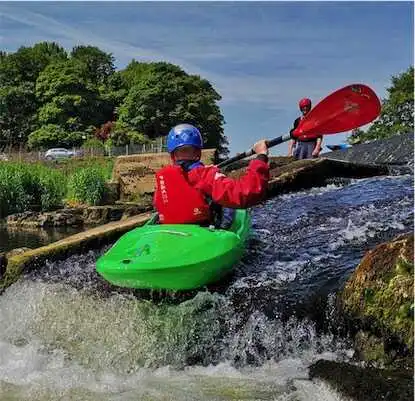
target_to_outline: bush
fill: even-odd
[[[40,201],[41,206],[43,211],[50,210],[62,205],[63,201],[66,191],[66,179],[60,171],[42,168],[38,166],[39,187]]]
[[[74,172],[74,174],[69,177],[68,186],[68,199],[71,201],[77,201],[91,205],[97,205],[101,203],[105,194],[105,178],[103,173],[99,168],[89,167]]]
[[[48,124],[41,127],[30,134],[28,138],[28,144],[29,148],[33,149],[37,149],[55,147],[68,147],[77,146],[82,143],[82,138],[85,134],[80,131],[67,131],[59,125],[52,124]]]
[[[90,154],[95,156],[100,155],[104,155],[105,151],[105,147],[103,143],[99,140],[96,138],[91,138],[84,142],[83,146],[82,144],[82,149],[88,153],[86,154]]]
[[[67,135],[64,129],[57,125],[50,124],[41,127],[30,134],[28,138],[28,145],[30,149],[46,148],[60,145],[66,136]]]
[[[64,195],[66,186],[66,181],[65,177],[61,172],[36,164],[12,163],[8,162],[4,163],[0,163],[0,218],[10,214],[29,210],[31,205],[39,205],[43,211],[49,210],[61,206]]]
[[[113,127],[111,133],[110,138],[114,146],[123,146],[132,143],[139,144],[150,143],[149,138],[144,134],[137,131],[132,128],[127,124],[117,121]]]

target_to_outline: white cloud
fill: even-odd
[[[267,5],[255,10],[255,18],[225,3],[217,6],[226,9],[226,13],[218,12],[211,14],[193,2],[181,15],[182,20],[193,18],[194,28],[179,21],[173,21],[179,28],[173,28],[166,22],[142,19],[137,25],[127,24],[118,16],[109,24],[92,15],[91,10],[72,22],[64,23],[54,18],[16,6],[0,6],[0,16],[27,26],[34,32],[29,38],[34,42],[41,40],[55,40],[69,48],[78,44],[92,44],[114,54],[122,67],[133,58],[148,61],[164,60],[178,64],[190,73],[198,74],[210,80],[223,98],[222,105],[241,102],[256,103],[272,108],[283,108],[288,104],[296,103],[297,99],[306,95],[314,99],[320,99],[332,90],[354,81],[366,81],[384,96],[384,86],[390,77],[383,72],[389,67],[380,64],[376,70],[360,63],[355,65],[356,59],[343,57],[345,50],[339,51],[338,40],[348,28],[340,27],[338,31],[332,30],[330,37],[327,26],[313,29],[312,25],[303,24],[300,31],[295,16],[284,14],[282,5],[276,21],[267,15]],[[27,28],[22,37],[17,30],[13,35],[13,43],[20,45],[27,42]],[[348,43],[357,55],[360,44]],[[268,67],[266,73],[257,72],[260,65]],[[237,73],[228,67],[242,65]],[[135,41],[146,44],[139,46],[131,43]],[[160,12],[168,13],[165,8],[160,8]],[[295,62],[303,71],[297,71]],[[237,23],[230,23],[233,18],[237,19]],[[302,44],[307,37],[307,43]]]

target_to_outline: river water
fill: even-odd
[[[35,248],[60,240],[68,236],[84,230],[84,227],[72,227],[38,228],[31,228],[9,227],[4,223],[0,225],[0,252],[6,252],[16,248],[26,247]]]
[[[334,294],[349,276],[367,249],[413,228],[413,183],[411,175],[358,180],[277,197],[252,210],[253,230],[246,255],[231,278],[221,285],[181,297],[170,296],[163,301],[156,297],[138,298],[137,294],[107,286],[95,273],[94,262],[103,251],[73,256],[65,261],[47,264],[37,272],[29,274],[7,289],[0,298],[0,400],[218,400],[346,401],[323,382],[308,380],[308,365],[319,359],[349,361],[354,356],[348,340],[338,335],[332,319]]]

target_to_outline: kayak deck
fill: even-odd
[[[118,286],[132,288],[182,290],[198,288],[218,280],[229,272],[242,256],[244,251],[244,245],[249,233],[250,219],[247,211],[237,209],[231,230],[213,229],[196,225],[163,225],[155,224],[155,216],[146,224],[131,231],[122,236],[103,256],[98,259],[96,267],[98,273],[111,283]]]

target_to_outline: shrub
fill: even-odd
[[[103,143],[99,140],[96,138],[90,138],[83,143],[82,148],[85,152],[86,151],[88,155],[90,154],[95,156],[100,155],[104,155],[105,151],[105,147]]]
[[[101,203],[105,194],[105,178],[102,170],[94,167],[88,167],[74,172],[69,178],[68,185],[68,199],[71,201],[77,201],[92,205],[97,205]]]
[[[66,180],[64,175],[60,172],[37,164],[33,164],[0,162],[0,218],[9,214],[26,211],[34,204],[39,205],[43,211],[58,207],[62,204],[66,186]]]

